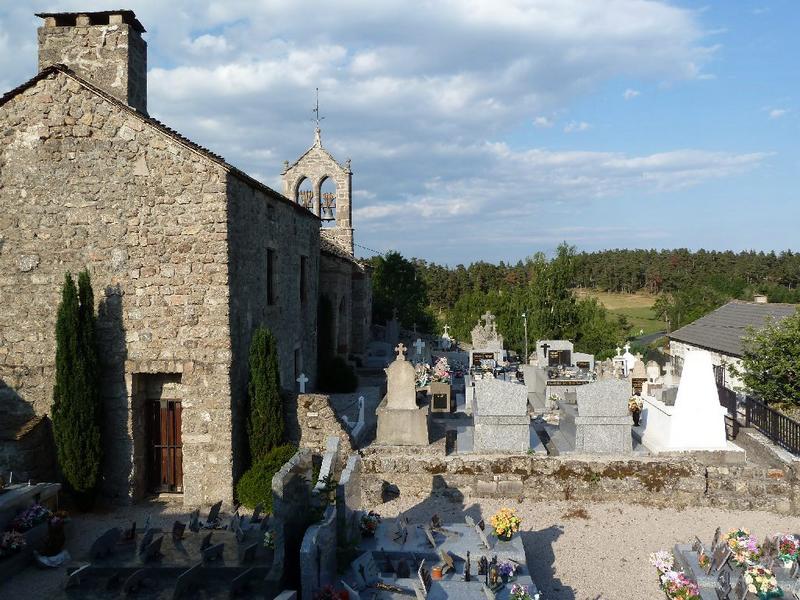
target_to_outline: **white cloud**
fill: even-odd
[[[789,112],[788,109],[780,108],[776,108],[769,110],[769,118],[775,120],[773,119],[778,119],[783,117]]]
[[[623,94],[623,98],[627,101],[635,98],[641,95],[640,91],[633,89],[629,88],[625,90]]]
[[[554,126],[554,120],[545,116],[537,116],[533,122],[534,126],[538,128],[550,128]]]
[[[587,131],[591,128],[590,124],[584,121],[570,121],[564,128],[564,133],[578,133]]]

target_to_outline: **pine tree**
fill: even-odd
[[[247,429],[251,461],[255,462],[283,442],[285,425],[283,414],[276,340],[270,331],[263,326],[255,329],[250,347],[249,364],[250,371],[248,388],[249,410]]]
[[[79,285],[77,289],[71,275],[67,272],[62,290],[62,299],[58,311],[56,327],[56,371],[52,416],[57,455],[61,470],[69,486],[88,503],[97,489],[101,474],[102,454],[100,427],[100,417],[101,411],[98,382],[98,360],[95,335],[95,320],[92,288],[88,272],[84,271],[79,276]]]

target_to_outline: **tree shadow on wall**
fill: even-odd
[[[119,284],[106,287],[98,308],[96,335],[100,367],[100,392],[102,408],[103,472],[102,490],[113,498],[120,498],[121,490],[134,484],[134,463],[136,457],[129,419],[132,415],[136,420],[135,407],[129,406],[130,401],[125,376],[125,363],[127,359],[126,332],[123,325],[123,292]],[[123,467],[122,456],[126,462]]]

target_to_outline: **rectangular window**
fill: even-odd
[[[268,305],[273,305],[276,303],[275,296],[275,271],[276,267],[275,260],[275,251],[272,249],[267,249],[267,301]]]
[[[307,257],[301,255],[300,260],[300,267],[299,278],[300,276],[299,286],[300,300],[301,304],[305,304],[307,299]]]

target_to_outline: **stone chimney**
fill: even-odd
[[[58,63],[66,65],[88,81],[143,113],[147,114],[147,45],[141,35],[145,30],[132,11],[128,10],[74,13],[40,13],[36,15],[44,20],[44,25],[38,29],[39,70]]]
[[[768,303],[768,298],[766,295],[760,294],[755,294],[753,300],[755,303],[764,304]]]

